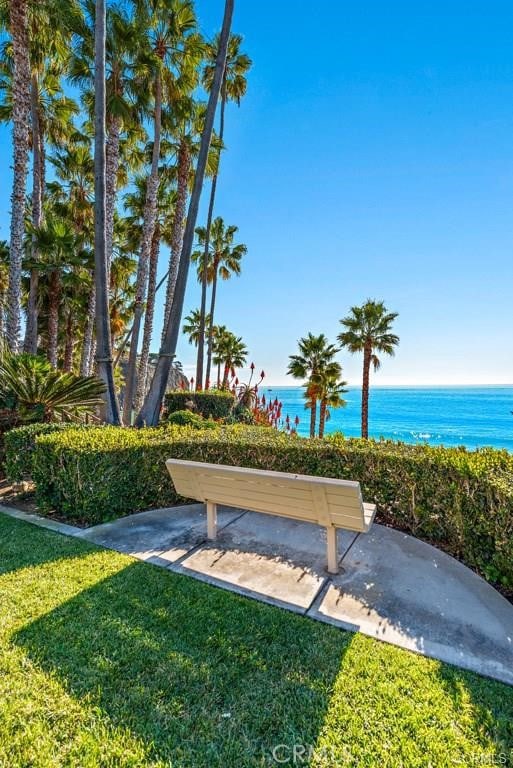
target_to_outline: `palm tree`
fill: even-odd
[[[361,424],[361,438],[368,438],[368,417],[369,383],[370,366],[372,364],[375,371],[379,369],[381,363],[376,353],[381,353],[392,356],[396,353],[394,349],[399,343],[399,337],[391,332],[392,324],[399,314],[388,312],[384,302],[369,299],[361,306],[351,307],[350,314],[340,321],[346,330],[339,334],[338,341],[353,354],[363,352],[363,372],[362,395]]]
[[[57,143],[70,132],[70,119],[78,110],[74,101],[63,93],[62,79],[67,63],[71,33],[71,20],[76,18],[79,13],[79,6],[73,1],[64,4],[59,0],[42,0],[28,5],[29,53],[31,71],[30,84],[30,122],[28,134],[29,145],[32,150],[32,226],[37,227],[42,223],[45,170],[46,140]],[[0,106],[0,121],[11,121],[13,114],[13,47],[9,39],[2,47],[2,57],[0,61],[0,90],[3,94],[3,102]],[[26,351],[35,351],[37,344],[37,292],[38,270],[34,267],[31,272],[24,345]],[[37,254],[32,252],[32,263],[37,264]]]
[[[195,101],[190,97],[185,96],[174,104],[172,126],[173,134],[171,142],[166,141],[166,155],[176,155],[176,165],[173,169],[176,176],[176,196],[172,226],[170,236],[170,251],[163,328],[164,330],[173,300],[182,246],[185,222],[187,200],[190,187],[194,180],[193,164],[199,149],[201,133],[205,116],[205,104]],[[208,156],[206,173],[210,174],[214,171],[215,158],[214,153],[211,149]]]
[[[324,334],[315,336],[310,332],[307,337],[301,338],[298,343],[299,354],[291,355],[287,373],[295,378],[306,379],[307,399],[306,407],[310,409],[310,437],[315,437],[317,414],[317,403],[319,399],[319,391],[316,382],[316,378],[323,374],[339,350],[339,348],[329,342]]]
[[[13,141],[13,177],[10,246],[9,278],[8,285],[6,332],[8,347],[14,352],[18,351],[20,336],[21,282],[22,272],[26,182],[28,166],[30,102],[30,81],[31,75],[28,26],[28,16],[29,4],[28,0],[9,0],[9,23],[13,52],[13,93],[12,97]]]
[[[189,343],[197,347],[199,338],[201,318],[200,309],[194,309],[185,317],[182,329],[183,333],[188,336]],[[210,323],[210,315],[207,315],[206,322],[207,328]]]
[[[330,409],[344,407],[348,404],[342,396],[348,391],[345,388],[347,382],[339,380],[342,374],[342,367],[337,361],[328,362],[324,369],[313,375],[310,386],[315,393],[320,405],[318,434],[321,438],[324,436],[325,424],[330,415]],[[311,399],[311,393],[307,396]]]
[[[47,214],[44,221],[40,227],[30,227],[31,236],[38,253],[37,267],[39,274],[47,277],[48,327],[48,359],[53,368],[57,367],[59,332],[59,318],[61,303],[63,296],[63,279],[67,277],[68,283],[78,281],[80,276],[74,273],[77,269],[87,264],[89,253],[83,246],[82,240],[76,233],[69,220],[57,218],[54,214]],[[29,259],[26,264],[31,269],[34,265]]]
[[[76,2],[68,3],[64,9],[62,3],[49,1],[32,6],[30,22],[31,32],[30,36],[32,69],[31,74],[31,120],[32,168],[32,225],[37,228],[42,224],[46,174],[45,169],[46,144],[48,140],[55,145],[61,145],[69,137],[72,130],[71,118],[78,113],[78,107],[74,100],[65,95],[62,86],[62,80],[68,61],[73,22],[82,15]],[[25,352],[36,353],[38,342],[38,285],[37,252],[33,243],[32,259],[34,266],[31,272],[24,345]]]
[[[141,18],[136,14],[130,15],[127,10],[119,5],[108,7],[106,18],[106,129],[107,133],[105,154],[106,158],[106,244],[108,268],[112,259],[114,220],[119,171],[121,135],[139,120],[141,110],[147,97],[146,88],[137,76],[134,60],[137,53],[142,33]],[[90,114],[94,112],[94,32],[88,19],[94,19],[94,0],[87,0],[84,4],[88,18],[84,18],[76,36],[79,42],[75,47],[69,67],[70,79],[73,84],[80,86],[84,105]]]
[[[225,226],[222,217],[217,217],[212,223],[210,235],[206,276],[207,283],[212,286],[210,309],[209,313],[211,320],[208,337],[206,379],[210,380],[212,358],[213,330],[212,324],[214,320],[217,292],[217,284],[219,276],[222,280],[229,280],[233,273],[238,276],[241,270],[240,263],[242,258],[247,252],[247,247],[243,244],[233,244],[234,237],[238,229],[235,225]],[[204,275],[204,252],[202,248],[192,254],[192,261],[197,264],[198,280],[202,282]],[[199,226],[196,230],[199,245],[204,247],[207,237],[207,229]]]
[[[71,269],[64,271],[62,278],[62,314],[65,321],[62,325],[62,329],[60,342],[63,348],[63,362],[62,366],[64,371],[72,372],[74,368],[76,350],[80,339],[86,313],[87,299],[91,290],[91,280],[90,276],[91,266],[94,262],[92,250],[82,248],[82,252],[76,253],[78,263],[83,262],[79,265],[73,265]]]
[[[47,183],[47,191],[53,208],[57,214],[67,219],[78,235],[92,242],[94,237],[94,160],[91,154],[91,148],[88,141],[68,142],[63,149],[55,152],[50,158],[57,180]]]
[[[173,303],[166,324],[166,331],[150,388],[142,408],[136,419],[137,426],[158,424],[159,418],[172,361],[175,356],[191,258],[191,254],[199,205],[207,163],[216,109],[221,88],[234,5],[234,0],[225,0],[225,8],[213,82],[208,101],[197,164],[184,235]]]
[[[94,223],[95,286],[96,304],[95,312],[96,324],[96,359],[98,374],[105,385],[104,400],[105,419],[107,423],[116,424],[120,423],[113,372],[110,329],[108,274],[106,247],[105,194],[105,148],[106,118],[105,57],[106,29],[106,17],[105,0],[96,0],[95,27],[95,147],[94,156],[95,178]]]
[[[110,311],[111,331],[113,347],[116,347],[118,339],[126,330],[132,316],[134,290],[132,279],[136,266],[136,259],[131,251],[120,250],[119,254],[114,251],[114,256],[111,264],[110,281]],[[116,226],[114,238],[116,241]]]
[[[160,250],[161,238],[165,241],[166,223],[172,215],[175,199],[175,191],[166,183],[170,180],[162,174],[159,186],[157,200],[157,213],[151,246],[148,277],[147,298],[145,306],[142,346],[138,365],[137,378],[136,405],[141,405],[146,389],[150,348],[153,331],[154,314],[157,286],[157,273]],[[131,236],[140,242],[145,208],[147,179],[141,176],[135,177],[134,188],[124,196],[125,207],[131,214],[124,219]]]
[[[62,295],[62,273],[68,267],[81,264],[80,244],[72,226],[69,221],[50,216],[46,216],[45,220],[40,227],[31,229],[32,238],[38,254],[37,268],[39,273],[45,273],[48,278],[48,344],[47,353],[49,362],[53,368],[57,368],[58,358],[59,314]]]
[[[221,153],[223,147],[225,120],[225,108],[228,100],[234,100],[240,107],[240,101],[245,94],[247,85],[246,74],[251,66],[251,60],[247,55],[240,52],[240,48],[243,38],[239,35],[231,34],[229,40],[225,67],[221,89],[220,124],[216,167],[213,175],[207,217],[203,267],[201,282],[202,287],[200,312],[201,320],[198,348],[196,378],[196,386],[201,390],[203,381],[204,347],[206,316],[207,286],[207,269],[210,239],[210,232],[214,208]],[[214,75],[216,58],[219,45],[219,40],[217,35],[214,42],[206,45],[206,64],[203,76],[203,83],[207,91],[211,89]]]
[[[219,335],[216,341],[214,360],[214,364],[220,365],[224,366],[223,378],[221,384],[221,388],[226,389],[228,385],[228,378],[231,370],[243,366],[246,361],[248,353],[247,346],[242,342],[242,337],[238,337],[228,331],[226,331]]]
[[[186,88],[192,90],[197,82],[196,68],[198,48],[196,36],[191,45],[188,39],[197,26],[192,3],[188,0],[159,0],[149,3],[149,9],[144,1],[137,4],[146,15],[145,22],[149,32],[148,48],[143,48],[143,65],[147,72],[148,65],[153,77],[153,140],[151,165],[147,181],[140,254],[137,273],[133,321],[123,409],[124,424],[130,423],[137,386],[137,357],[141,324],[147,290],[151,249],[157,213],[157,200],[159,181],[159,162],[161,146],[162,113],[163,99],[170,101]]]
[[[5,307],[5,299],[7,294],[9,266],[9,251],[7,243],[4,241],[0,241],[0,352],[1,354],[4,337]]]
[[[213,354],[215,357],[215,363],[217,366],[217,374],[216,385],[218,389],[221,387],[221,365],[222,361],[217,356],[217,352],[218,346],[222,348],[222,340],[224,336],[231,333],[225,325],[213,325]],[[207,378],[205,381],[205,389],[210,389],[210,382]]]
[[[85,136],[77,133],[61,150],[57,151],[50,157],[50,161],[55,170],[56,180],[47,184],[48,200],[52,210],[62,219],[67,220],[73,227],[77,236],[85,243],[92,248],[94,241],[94,163],[89,142]],[[87,306],[85,314],[80,369],[80,375],[87,376],[92,368],[94,352],[94,324],[96,309],[96,293],[93,268],[90,273],[91,286],[87,298]]]

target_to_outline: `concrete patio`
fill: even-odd
[[[340,575],[330,576],[325,569],[325,530],[315,525],[232,508],[219,508],[219,535],[215,542],[206,541],[206,514],[202,504],[193,505],[149,511],[85,530],[66,526],[12,510],[0,509],[15,516],[118,551],[223,588],[353,631],[357,631],[389,643],[466,668],[513,685],[513,606],[486,582],[458,561],[429,545],[403,533],[375,524],[367,535],[339,531]]]

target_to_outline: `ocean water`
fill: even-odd
[[[462,387],[371,387],[369,406],[369,436],[377,438],[382,437],[412,443],[442,444],[448,446],[465,446],[470,449],[486,446],[513,450],[513,386]],[[350,388],[345,397],[348,405],[344,408],[333,410],[326,426],[326,433],[338,431],[349,437],[360,436],[361,389]],[[304,407],[303,389],[299,387],[264,387],[259,392],[267,397],[278,398],[283,404],[282,414],[284,418],[288,414],[292,423],[297,414],[300,420],[298,431],[300,435],[308,435],[310,413]]]

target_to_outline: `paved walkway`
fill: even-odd
[[[339,531],[340,575],[332,576],[325,571],[325,531],[318,526],[241,510],[220,507],[218,517],[219,535],[215,542],[206,542],[206,517],[203,505],[195,504],[135,514],[110,523],[83,530],[39,518],[44,526],[120,551],[165,568],[353,631],[357,631],[404,648],[469,669],[513,685],[513,606],[481,578],[453,558],[417,539],[375,523],[367,535]],[[16,517],[40,524],[37,517],[0,508]]]

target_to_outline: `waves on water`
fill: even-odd
[[[413,443],[443,444],[449,446],[465,446],[469,448],[488,446],[513,450],[513,386],[488,386],[479,387],[375,387],[371,390],[369,412],[369,433],[371,437],[381,437]],[[339,431],[348,436],[360,436],[360,390],[352,387],[346,395],[347,404],[345,408],[333,410],[326,426],[327,433]],[[303,389],[299,387],[268,387],[260,391],[282,401],[284,417],[288,414],[292,422],[297,414],[300,420],[298,432],[307,436],[309,429],[309,412],[304,409]]]

